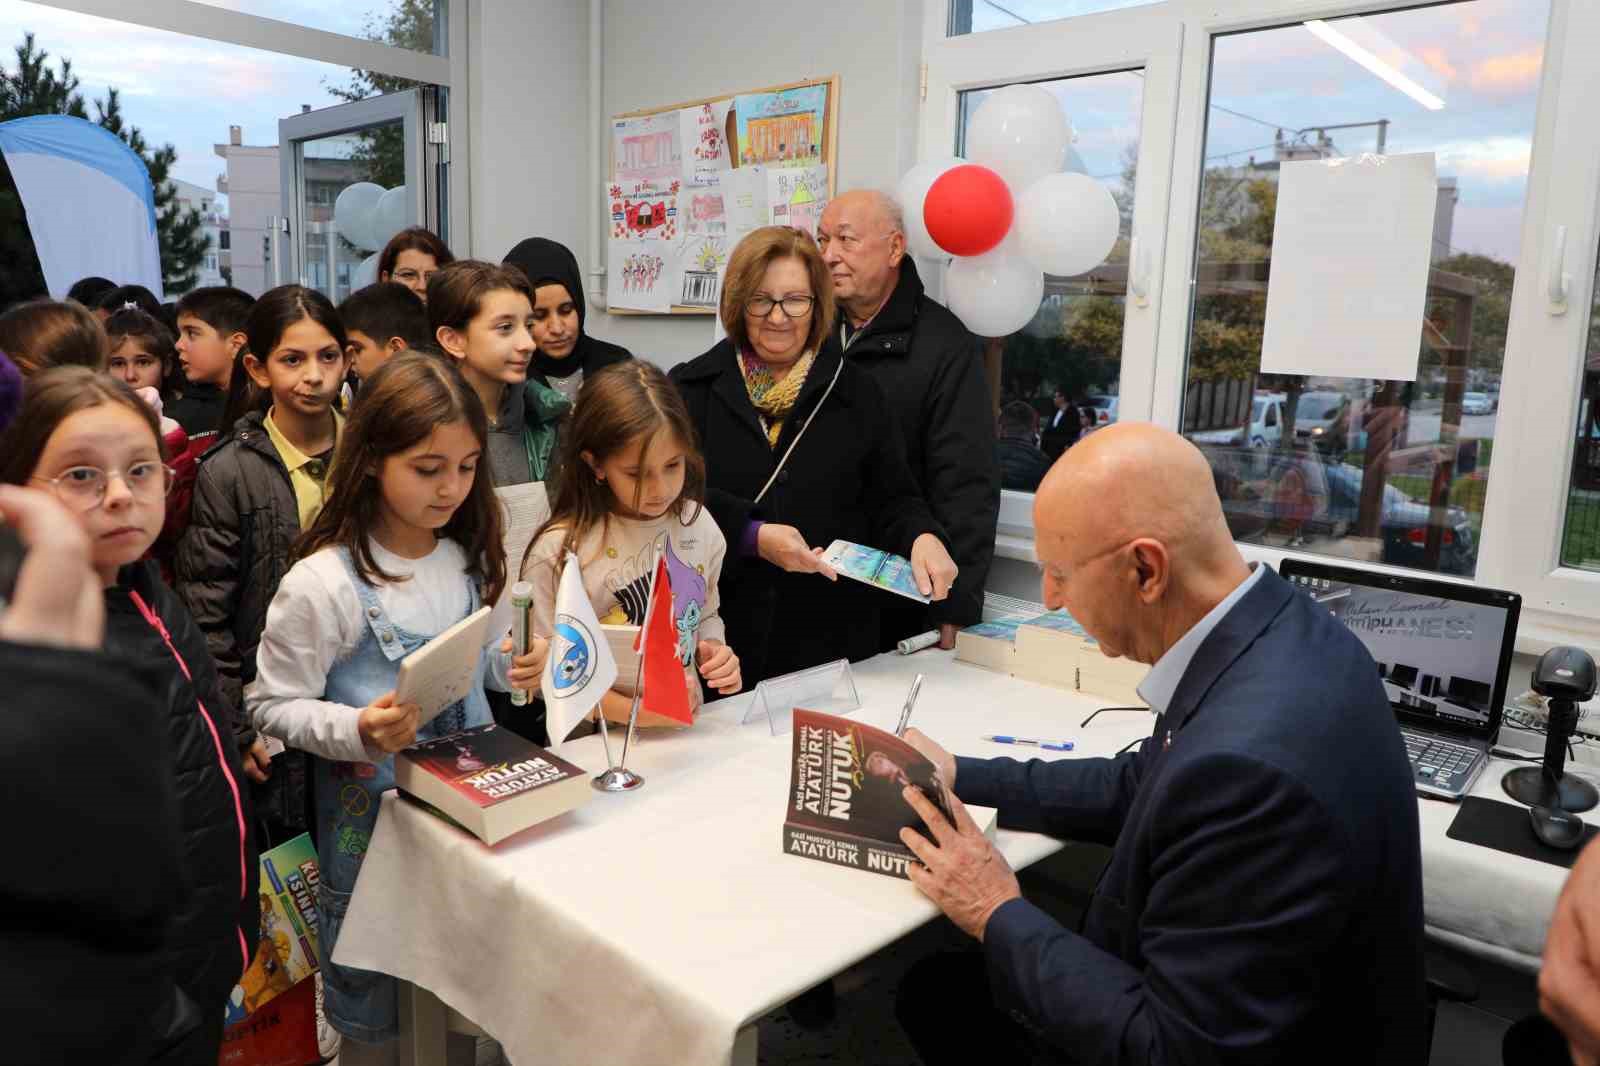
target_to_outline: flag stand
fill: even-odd
[[[644,785],[644,778],[625,767],[627,752],[634,733],[642,698],[642,672],[646,651],[645,634],[655,602],[655,566],[653,566],[651,588],[643,623],[640,628],[639,651],[631,710],[624,738],[620,761],[613,763],[609,743],[609,731],[603,705],[597,707],[602,738],[608,769],[591,779],[591,785],[596,791],[611,792],[626,792],[636,790]]]

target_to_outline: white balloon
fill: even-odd
[[[1058,276],[1071,276],[1085,273],[1102,263],[1115,244],[1120,229],[1120,216],[1114,198],[1106,187],[1083,174],[1061,173],[1045,176],[1029,186],[1018,200],[1014,227],[1019,251],[1043,273]]]
[[[377,250],[383,242],[375,242],[371,231],[372,211],[385,191],[381,186],[370,182],[358,182],[344,188],[336,199],[334,207],[334,221],[339,234],[357,249],[367,251]]]
[[[412,222],[412,206],[407,187],[402,185],[383,192],[373,211],[372,233],[376,242],[373,247],[380,248]]]
[[[954,257],[947,271],[945,285],[948,308],[975,334],[982,337],[1005,337],[1024,328],[1039,310],[1043,298],[1044,284],[1043,274],[1018,251],[1014,240],[1009,238],[996,249],[979,257]]]
[[[917,164],[902,177],[897,188],[897,200],[903,215],[908,246],[912,255],[942,261],[949,258],[949,254],[937,245],[928,234],[924,219],[924,204],[929,189],[934,182],[947,171],[963,164],[964,160],[952,156],[925,161]]]
[[[377,282],[378,261],[382,252],[375,252],[364,259],[357,267],[352,276],[351,283],[351,290],[354,291]]]
[[[1062,171],[1071,138],[1070,126],[1061,105],[1050,92],[1036,85],[1011,85],[994,91],[980,104],[969,125],[966,140],[967,157],[970,161],[990,167],[1006,179],[1014,197],[1044,175]]]

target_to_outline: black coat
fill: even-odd
[[[166,726],[167,764],[155,768],[175,781],[185,889],[176,910],[166,949],[180,984],[210,1020],[222,1007],[254,952],[259,935],[258,858],[247,786],[236,747],[228,742],[233,722],[203,635],[178,597],[162,583],[154,563],[143,562],[122,568],[118,585],[106,591],[105,651],[142,663],[159,664],[158,700]],[[186,677],[160,632],[147,622],[131,598],[135,591],[155,613],[193,677]]]
[[[790,574],[757,557],[741,557],[740,544],[751,518],[796,526],[812,547],[826,547],[837,538],[908,555],[916,537],[928,531],[943,537],[906,467],[900,437],[879,388],[868,375],[842,360],[837,342],[830,340],[818,355],[774,449],[770,447],[738,368],[732,343],[725,339],[705,354],[672,370],[701,440],[708,471],[708,506],[729,545],[718,588],[729,642],[739,656],[746,689],[766,678],[841,658],[864,659],[878,652],[879,611],[898,597],[845,578],[834,584],[815,574]],[[814,409],[817,416],[759,507],[753,501]],[[837,370],[838,383],[819,411],[818,403]]]
[[[76,1062],[145,1064],[181,1018],[172,960],[164,951],[168,925],[182,890],[177,805],[169,759],[165,709],[156,700],[160,670],[106,654],[0,642],[0,777],[6,784],[10,860],[0,864],[0,985],[6,996],[5,1062],[23,1066]],[[189,1004],[187,1024],[198,1025],[201,1015]]]
[[[984,590],[993,557],[999,506],[1000,474],[994,451],[994,418],[979,342],[946,307],[927,297],[913,260],[907,256],[901,263],[899,280],[887,303],[846,349],[849,360],[869,372],[879,385],[899,423],[908,465],[936,520],[948,531],[950,552],[961,571],[949,597],[884,633],[883,648],[931,623],[965,626],[981,622]]]
[[[288,471],[264,427],[264,415],[256,410],[239,419],[230,435],[201,456],[189,527],[180,544],[176,561],[177,589],[207,642],[232,719],[241,751],[252,743],[257,735],[245,710],[242,689],[256,678],[256,654],[271,600],[292,563],[292,545],[301,532],[297,502]],[[305,754],[288,750],[273,760],[273,774],[265,786],[252,786],[261,816],[286,829],[308,829],[308,765]]]
[[[1040,447],[1052,462],[1078,441],[1081,431],[1081,423],[1079,409],[1076,405],[1069,404],[1063,411],[1052,411],[1041,424]]]
[[[1003,489],[1030,493],[1035,491],[1050,467],[1050,458],[1035,445],[1030,437],[1002,437],[996,443],[996,454],[1001,472]]]
[[[1114,850],[1088,905],[1079,936],[1024,899],[1006,902],[990,917],[982,942],[997,1006],[1024,1013],[1052,1044],[1094,1063],[1414,1063],[1420,1061],[1424,1007],[1422,886],[1418,808],[1405,748],[1370,656],[1348,629],[1268,570],[1199,645],[1152,737],[1134,754],[1046,763],[959,758],[954,789],[965,803],[998,807],[1000,826],[1113,845]]]

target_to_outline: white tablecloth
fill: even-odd
[[[636,794],[596,795],[585,807],[491,848],[390,795],[386,798],[335,956],[342,962],[393,974],[420,985],[500,1039],[514,1063],[726,1063],[739,1028],[931,919],[937,911],[907,882],[782,854],[781,839],[791,737],[770,737],[765,724],[738,725],[749,697],[711,703],[691,730],[641,734],[628,761],[647,781]],[[960,665],[947,653],[928,651],[909,657],[883,656],[854,668],[865,721],[892,729],[913,674],[928,674],[913,722],[958,754],[1033,756],[1041,753],[981,742],[979,734],[998,732],[1074,740],[1078,750],[1045,758],[1103,756],[1152,731],[1148,714],[1111,712],[1082,730],[1078,723],[1101,701]],[[1445,838],[1458,806],[1420,799],[1427,923],[1432,936],[1521,968],[1535,968],[1565,870]],[[1000,830],[996,842],[1014,867],[1029,865],[1063,846],[1043,836]],[[567,745],[566,756],[593,772],[604,768],[599,737]],[[1475,792],[1497,799],[1502,763],[1482,775]]]
[[[781,830],[786,803],[790,735],[770,736],[765,724],[739,726],[746,698],[712,703],[689,731],[642,734],[628,761],[647,781],[636,794],[597,795],[581,809],[491,848],[391,795],[386,798],[335,955],[340,962],[398,975],[428,989],[501,1041],[516,1063],[727,1063],[740,1027],[930,920],[938,911],[908,882],[782,854]],[[864,721],[892,729],[913,673],[928,673],[913,722],[960,752],[1000,754],[1016,751],[977,740],[986,731],[1076,739],[1090,752],[1111,751],[1151,730],[1148,714],[1105,714],[1084,731],[1077,724],[1098,702],[957,664],[948,654],[925,652],[912,657],[886,656],[855,668]],[[996,841],[1013,865],[1025,866],[1060,848],[1060,841],[998,830]],[[604,767],[598,737],[567,745],[566,756],[593,772]]]

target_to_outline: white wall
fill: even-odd
[[[589,0],[483,0],[470,6],[467,114],[470,125],[471,235],[467,248],[457,239],[453,251],[497,262],[520,239],[538,235],[558,240],[572,248],[587,269],[586,205],[594,198],[589,195],[588,46]]]
[[[867,186],[891,189],[915,158],[921,42],[922,0],[817,0],[802,10],[783,0],[742,0],[738,3],[664,3],[659,0],[604,0],[604,116],[833,74],[841,76],[837,176],[839,190]],[[617,316],[591,309],[589,332],[627,347],[636,354],[667,367],[699,354],[711,345],[712,325],[710,317]],[[599,227],[600,199],[596,188],[586,199],[589,225]],[[588,255],[586,246],[573,245],[582,262]]]

